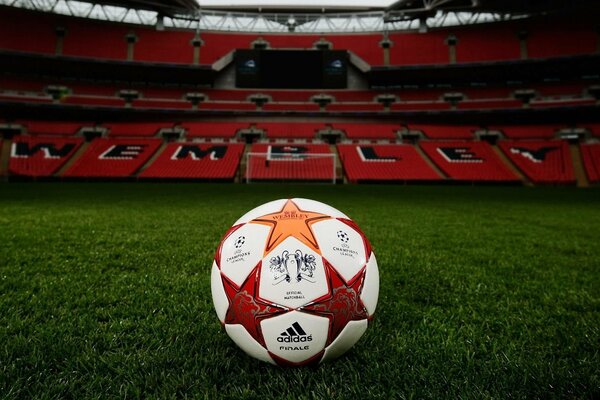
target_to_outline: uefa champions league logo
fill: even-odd
[[[292,283],[292,276],[291,274],[295,272],[295,281],[297,282],[306,281],[312,283],[317,282],[313,279],[313,275],[316,268],[316,260],[315,256],[308,254],[303,254],[301,250],[297,249],[293,254],[286,250],[279,256],[272,257],[270,260],[270,265],[269,267],[274,280],[273,285],[278,285],[284,281],[288,283]]]

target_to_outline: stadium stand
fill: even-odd
[[[303,138],[310,139],[315,138],[317,130],[324,128],[324,124],[318,123],[301,123],[279,122],[263,122],[256,124],[256,127],[264,130],[268,138]]]
[[[181,128],[185,129],[187,138],[205,137],[212,138],[233,138],[239,130],[249,128],[250,124],[243,122],[217,122],[204,121],[200,122],[186,122],[181,124]]]
[[[595,143],[593,144],[581,144],[581,150],[582,158],[584,165],[587,177],[590,183],[600,183],[600,144]]]
[[[187,179],[233,180],[236,174],[244,148],[244,144],[234,143],[217,143],[203,144],[187,142],[169,143],[152,164],[139,174],[139,178],[164,178]]]
[[[554,138],[556,133],[561,127],[556,125],[505,125],[507,126],[490,127],[490,130],[497,130],[502,132],[508,139],[550,139]]]
[[[193,47],[191,42],[195,34],[191,31],[177,30],[163,31],[159,31],[148,29],[138,28],[135,30],[136,40],[134,54],[134,60],[138,61],[157,62],[172,63],[193,64]]]
[[[18,136],[13,138],[9,166],[9,172],[17,176],[44,177],[50,176],[57,172],[77,150],[83,142],[83,138],[69,138],[33,136]]]
[[[418,154],[416,149],[410,145],[389,144],[385,145],[339,144],[337,148],[346,176],[351,183],[370,182],[381,182],[386,181],[390,182],[413,181],[435,181],[444,179]]]
[[[470,140],[474,139],[474,131],[478,128],[475,126],[449,125],[428,125],[408,124],[408,130],[420,132],[426,137],[430,139],[450,139],[454,140],[459,139],[466,139]]]
[[[58,136],[73,136],[79,132],[84,127],[91,127],[95,125],[90,122],[41,121],[35,121],[18,121],[17,123],[25,127],[27,134],[31,135]]]
[[[127,46],[126,37],[130,30],[125,25],[121,25],[101,22],[91,22],[85,19],[71,18],[61,20],[61,24],[65,29],[66,34],[64,38],[63,51],[63,55],[70,56],[114,60],[127,60]]]
[[[419,145],[431,160],[446,174],[452,179],[461,181],[482,182],[514,182],[518,181],[518,177],[506,166],[501,161],[487,142],[462,142],[450,141],[448,142],[420,142]]]
[[[558,140],[546,141],[500,141],[499,146],[506,156],[535,184],[575,184],[575,178],[571,156],[567,142]]]
[[[3,7],[0,16],[0,49],[12,50],[14,51],[38,53],[55,54],[56,43],[54,30],[56,25],[56,17],[39,13],[34,13],[12,8]]]
[[[246,180],[301,180],[324,181],[331,181],[333,176],[331,171],[335,169],[334,159],[332,157],[312,158],[303,156],[306,154],[324,154],[328,155],[332,154],[328,145],[324,144],[272,144],[259,143],[251,145],[251,153],[264,155],[265,156],[250,157],[248,161],[246,176]]]
[[[389,38],[393,44],[390,55],[391,64],[400,66],[409,65],[440,64],[449,64],[449,54],[448,47],[445,42],[447,36],[447,32],[440,32],[431,32],[426,35],[415,33],[390,33]]]
[[[161,144],[161,139],[138,139],[140,138],[123,139],[95,138],[90,144],[84,154],[83,153],[64,174],[63,177],[80,178],[106,177],[115,178],[123,178],[133,176],[149,159],[157,150]]]
[[[161,129],[166,129],[174,127],[172,123],[128,122],[116,122],[114,123],[105,123],[104,125],[108,130],[108,135],[111,137],[149,137],[156,136]]]
[[[332,127],[343,131],[348,139],[388,139],[393,140],[398,138],[396,132],[400,129],[400,125],[392,124],[368,123],[333,123]]]

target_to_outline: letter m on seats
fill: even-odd
[[[26,142],[16,142],[12,144],[11,153],[11,157],[16,158],[28,158],[33,156],[39,152],[43,152],[45,159],[58,159],[67,156],[76,145],[72,143],[65,144],[59,147],[52,143],[40,143],[30,146],[30,144]]]
[[[173,160],[178,160],[185,159],[191,156],[192,160],[198,160],[202,159],[208,155],[210,160],[217,160],[222,159],[225,155],[227,151],[227,145],[212,146],[205,149],[201,149],[199,145],[180,145],[177,149],[173,154],[171,158]]]

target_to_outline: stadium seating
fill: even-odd
[[[139,178],[166,178],[189,179],[206,179],[233,180],[238,169],[239,164],[245,145],[237,143],[233,144],[219,143],[202,144],[187,142],[170,143],[150,166],[140,173]]]
[[[413,146],[392,144],[384,145],[341,144],[336,146],[347,177],[350,182],[355,183],[374,181],[429,181],[442,179],[425,161],[418,153]]]
[[[333,123],[332,128],[344,131],[348,139],[388,139],[393,140],[398,138],[396,132],[400,129],[400,125],[392,124],[368,123]]]
[[[264,130],[268,138],[315,138],[317,130],[324,128],[324,124],[320,123],[305,123],[275,122],[261,122],[256,125],[257,128]]]
[[[134,53],[134,60],[138,61],[157,62],[172,63],[193,64],[193,47],[191,42],[195,35],[193,31],[187,30],[168,30],[160,31],[144,28],[136,28],[135,33],[137,37]]]
[[[164,99],[137,99],[132,102],[132,106],[135,108],[163,109],[191,109],[192,105],[190,102],[182,100]]]
[[[575,184],[575,177],[571,157],[567,142],[556,140],[548,141],[539,140],[535,141],[500,141],[499,146],[504,153],[533,183],[540,184]]]
[[[83,138],[69,138],[34,136],[15,136],[12,141],[11,156],[9,162],[9,172],[14,175],[20,176],[41,177],[50,176],[57,172],[76,151],[80,147],[83,142]]]
[[[251,153],[266,154],[262,156],[251,157],[248,161],[246,179],[254,181],[257,180],[298,180],[331,181],[333,177],[333,171],[335,168],[332,157],[307,158],[302,155],[307,154],[331,154],[329,146],[324,144],[253,144],[251,148]]]
[[[409,124],[408,129],[412,131],[421,131],[428,139],[450,139],[454,140],[459,139],[466,139],[470,140],[474,139],[474,131],[478,128],[474,126],[452,125],[427,125]]]
[[[459,142],[455,141],[443,142],[425,142],[421,141],[419,145],[433,162],[446,174],[454,180],[476,182],[513,182],[518,181],[518,177],[504,165],[488,143],[484,142]]]
[[[140,122],[120,122],[116,123],[107,123],[103,125],[108,129],[108,135],[111,137],[149,137],[156,136],[161,129],[174,127],[172,123],[162,123]]]
[[[593,144],[581,144],[581,150],[582,158],[587,176],[590,183],[596,183],[600,182],[600,144],[595,143]]]
[[[448,47],[445,43],[447,36],[446,32],[440,31],[438,32],[430,32],[425,35],[416,33],[390,33],[389,38],[393,43],[390,54],[390,60],[392,65],[397,65],[401,66],[408,65],[441,64],[445,64],[449,63],[449,54]]]
[[[519,44],[517,36],[517,28],[512,24],[505,23],[487,26],[474,26],[462,27],[459,31],[453,30],[457,40],[456,49],[456,54],[457,62],[462,63],[492,61],[497,61],[516,60],[520,58]]]
[[[285,112],[296,111],[303,111],[316,112],[320,111],[319,105],[315,103],[293,103],[290,102],[286,103],[268,103],[263,106],[263,110],[268,111],[281,111]]]
[[[560,126],[554,125],[508,125],[504,126],[490,127],[491,130],[497,130],[502,132],[508,139],[551,139],[555,137],[556,131],[560,129]]]
[[[65,173],[63,177],[82,178],[102,177],[113,178],[122,178],[131,176],[139,170],[157,150],[161,144],[161,139],[143,139],[135,138],[129,139],[95,138],[86,150]]]
[[[69,96],[61,100],[62,103],[68,105],[74,105],[96,107],[124,107],[126,103],[124,99],[116,97],[85,96],[74,96]]]
[[[37,53],[54,54],[56,46],[55,26],[56,22],[53,16],[37,13],[25,12],[19,9],[6,7],[2,7],[2,11],[0,14],[0,49],[4,49],[16,51]]]
[[[60,136],[72,136],[79,132],[82,127],[91,127],[95,125],[90,122],[76,122],[54,121],[35,121],[19,121],[18,124],[23,125],[29,135]]]
[[[199,122],[186,122],[181,124],[181,127],[186,130],[186,137],[189,138],[203,137],[218,138],[233,138],[236,134],[238,130],[249,128],[250,124],[243,122],[218,122],[203,121]]]

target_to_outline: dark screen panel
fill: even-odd
[[[347,51],[311,50],[238,50],[235,55],[236,71],[236,86],[242,88],[304,89],[323,88],[347,88]]]

